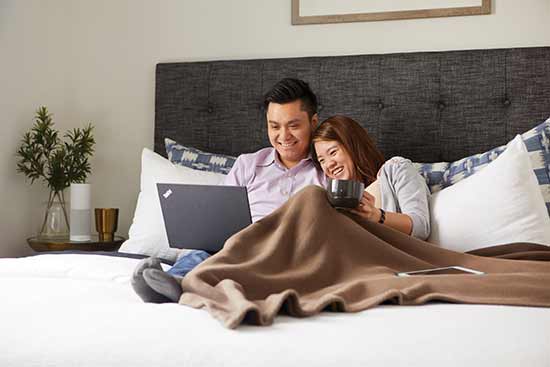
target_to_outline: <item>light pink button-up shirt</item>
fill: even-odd
[[[289,169],[282,164],[274,148],[265,148],[253,153],[240,155],[229,173],[226,177],[224,183],[226,185],[246,186],[248,195],[252,219],[253,223],[269,214],[281,206],[293,195],[308,185],[316,185],[325,187],[326,179],[322,171],[316,168],[311,157],[302,160],[295,166]]]

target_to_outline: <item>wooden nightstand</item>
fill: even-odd
[[[61,239],[39,239],[36,237],[27,238],[27,242],[32,249],[38,252],[74,250],[87,251],[117,251],[121,245],[125,240],[125,238],[120,236],[115,236],[114,241],[99,241],[97,235],[92,237],[92,241],[82,242],[70,241],[69,238]]]

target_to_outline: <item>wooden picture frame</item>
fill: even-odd
[[[292,0],[292,25],[322,24],[333,23],[358,22],[388,20],[411,19],[422,18],[445,17],[475,15],[491,14],[491,0],[480,0],[480,6],[469,6],[423,9],[373,12],[325,15],[300,15],[300,0]]]

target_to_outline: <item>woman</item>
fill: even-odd
[[[364,193],[359,205],[352,212],[370,221],[380,223],[423,240],[430,235],[430,221],[428,201],[430,193],[424,180],[413,166],[411,161],[400,157],[395,157],[385,162],[382,154],[376,147],[365,129],[354,120],[344,116],[337,115],[329,118],[320,124],[313,134],[314,157],[327,177],[335,179],[354,180],[363,182],[367,188]]]

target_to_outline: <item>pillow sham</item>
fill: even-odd
[[[133,220],[129,230],[129,239],[123,243],[119,250],[121,252],[132,253],[158,257],[174,262],[180,254],[187,251],[169,247],[165,230],[156,184],[161,183],[202,184],[216,185],[222,183],[225,176],[220,173],[200,171],[172,164],[169,160],[144,147],[141,158],[141,190],[139,194]]]
[[[470,156],[451,163],[446,162],[432,163],[417,163],[415,164],[421,175],[423,175],[432,194],[452,185],[468,177],[481,170],[494,160],[506,149],[506,144],[495,148],[483,153]],[[530,157],[532,167],[538,181],[539,188],[543,196],[548,213],[550,216],[550,117],[549,119],[521,135]]]
[[[522,138],[519,134],[498,157],[479,172],[453,185],[433,194],[430,199],[431,231],[428,241],[451,250],[463,252],[492,245],[516,242],[529,242],[550,245],[550,220],[532,167],[530,158]]]
[[[195,148],[183,146],[175,141],[165,137],[165,147],[168,158],[172,163],[191,168],[196,170],[228,174],[235,162],[236,158],[232,156],[205,152]]]

